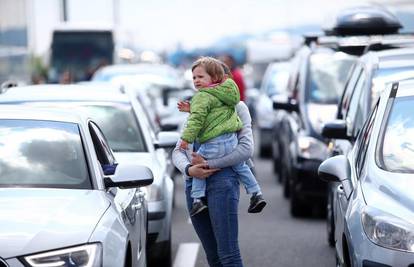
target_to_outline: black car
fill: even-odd
[[[291,199],[291,213],[296,216],[302,214],[310,199],[323,201],[326,194],[326,187],[317,177],[317,169],[319,165],[327,156],[327,145],[321,135],[323,123],[334,118],[337,105],[349,70],[357,57],[323,46],[313,45],[304,47],[297,53],[295,61],[296,68],[291,75],[294,82],[290,81],[290,86],[295,86],[290,91],[294,92],[294,96],[289,103],[274,102],[274,108],[287,110],[292,112],[286,114],[282,121],[282,126],[277,132],[281,141],[281,160],[282,178],[284,182],[285,194],[289,194]]]

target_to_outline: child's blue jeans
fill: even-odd
[[[237,145],[238,141],[236,133],[230,133],[228,134],[224,134],[210,140],[200,145],[197,153],[206,159],[220,158],[233,151]],[[251,194],[260,192],[260,188],[251,170],[245,162],[243,162],[236,165],[232,166],[233,170],[237,173],[241,182],[245,188],[247,193]],[[206,184],[205,179],[193,177],[192,182],[191,198],[200,198],[205,196]]]

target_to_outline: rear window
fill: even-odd
[[[83,146],[79,129],[77,124],[60,122],[27,120],[0,120],[0,187],[25,187],[83,189],[91,189],[92,186],[88,170]]]

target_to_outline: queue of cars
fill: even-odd
[[[122,163],[140,164],[151,169],[154,177],[153,183],[146,189],[148,208],[145,212],[148,217],[148,221],[143,223],[148,228],[145,237],[148,249],[149,260],[154,259],[161,266],[171,266],[171,224],[174,184],[168,170],[167,154],[165,150],[174,147],[179,137],[177,132],[160,132],[156,135],[152,130],[150,123],[144,113],[143,108],[134,97],[129,96],[117,87],[100,84],[91,84],[89,85],[42,85],[12,88],[0,96],[0,105],[6,104],[55,108],[78,111],[95,120],[108,140],[109,146],[114,152],[117,162]]]
[[[335,248],[337,266],[379,267],[396,266],[414,266],[413,247],[413,231],[414,199],[408,188],[411,188],[410,176],[414,167],[411,160],[413,138],[411,134],[412,122],[410,111],[414,90],[414,36],[410,34],[398,34],[401,25],[393,15],[379,7],[346,10],[333,27],[322,36],[307,36],[302,48],[298,50],[285,69],[290,71],[286,89],[276,96],[268,96],[266,102],[272,101],[274,110],[270,119],[266,119],[267,128],[272,127],[272,141],[271,152],[275,172],[282,184],[285,197],[290,198],[290,211],[293,216],[302,216],[312,211],[315,206],[326,209],[328,243]],[[257,107],[256,114],[264,110],[263,100]],[[260,134],[260,142],[267,140]]]
[[[172,178],[174,168],[169,155],[179,138],[179,133],[174,131],[163,131],[159,120],[154,120],[152,108],[164,108],[163,101],[189,95],[189,91],[182,90],[177,84],[179,76],[174,70],[165,66],[141,64],[139,68],[140,72],[148,72],[133,87],[126,83],[108,82],[108,76],[102,71],[98,73],[103,80],[69,85],[41,85],[9,87],[0,94],[0,106],[7,106],[0,116],[0,152],[3,156],[0,164],[2,195],[7,197],[0,202],[0,211],[8,216],[0,231],[6,238],[2,238],[0,258],[10,266],[125,266],[144,267],[148,265],[171,267],[172,263],[171,232],[174,185]],[[120,70],[135,70],[137,66],[121,66]],[[160,106],[155,106],[147,102],[149,97]],[[36,212],[28,214],[22,207],[27,207]],[[159,93],[149,96],[157,87]],[[172,94],[164,95],[164,90]],[[179,127],[166,127],[171,130]]]

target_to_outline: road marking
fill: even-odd
[[[200,245],[199,243],[181,243],[179,246],[174,262],[173,267],[194,267],[195,265]]]
[[[192,224],[191,218],[189,217],[187,221],[188,224]]]

